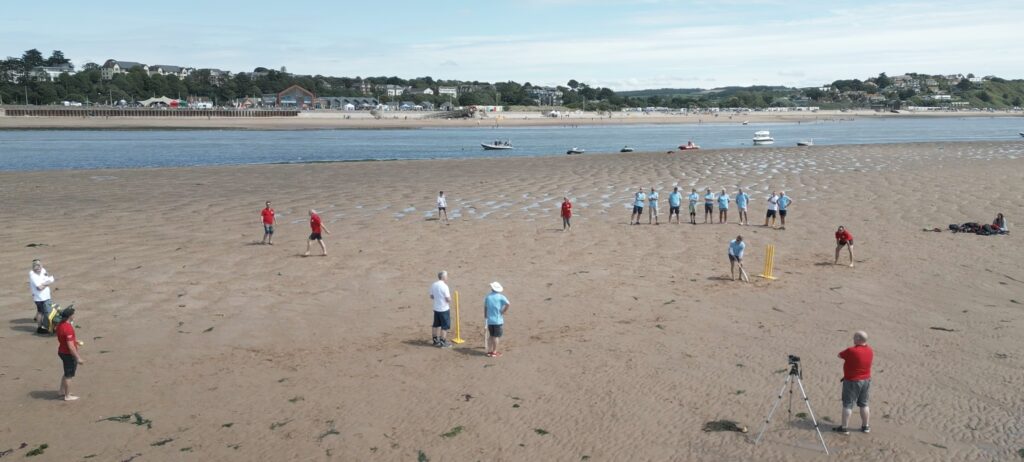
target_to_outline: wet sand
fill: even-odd
[[[145,460],[416,460],[421,453],[431,460],[806,460],[823,456],[809,421],[787,417],[785,401],[760,446],[750,444],[786,376],[786,354],[803,357],[804,381],[816,415],[827,430],[840,416],[841,350],[849,346],[854,330],[865,329],[875,350],[871,434],[824,435],[837,460],[1013,460],[1024,445],[1024,275],[1018,234],[990,237],[921,231],[967,221],[987,222],[1002,211],[1014,225],[1024,214],[1024,144],[980,142],[723,150],[671,155],[650,153],[507,159],[479,159],[160,169],[0,173],[3,256],[0,271],[0,346],[0,450],[15,449],[13,459],[46,442],[45,459]],[[794,200],[786,230],[728,224],[628,226],[630,194],[639,186],[660,188],[662,221],[666,221],[668,192],[675,186],[751,192],[751,222],[763,223],[767,192],[784,189]],[[57,278],[55,302],[76,304],[85,359],[74,382],[80,402],[55,400],[60,370],[55,339],[32,335],[32,309],[26,281],[31,259],[39,257]],[[463,343],[448,351],[430,347],[428,288],[440,269],[449,270],[451,288],[460,292]],[[483,357],[481,301],[491,280],[501,281],[512,304],[506,320],[503,358]],[[776,245],[775,281],[730,282],[726,246],[739,233],[748,240],[747,267],[752,276],[761,272],[766,244]],[[325,236],[330,256],[304,258],[308,208],[319,209],[332,234]],[[855,236],[856,267],[833,266],[834,230],[843,223]],[[265,199],[274,201],[279,223],[274,246],[260,245],[259,211]],[[576,203],[572,232],[562,233],[557,204],[567,194]],[[435,220],[434,197],[445,189],[454,219],[448,227]],[[750,432],[705,433],[704,422],[734,419]],[[138,412],[152,427],[103,419]],[[792,412],[807,412],[797,399]]]

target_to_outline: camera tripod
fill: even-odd
[[[755,445],[759,443],[765,432],[772,416],[780,404],[787,386],[788,386],[790,395],[788,411],[791,420],[793,416],[793,388],[794,382],[799,388],[803,399],[806,405],[813,424],[826,455],[830,454],[824,440],[801,379],[802,375],[798,358],[790,355],[790,370],[779,393],[772,406],[757,437],[754,442]]]

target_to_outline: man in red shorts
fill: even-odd
[[[322,250],[322,256],[327,256],[326,246],[322,239],[322,233],[330,234],[329,230],[322,224],[322,220],[315,210],[311,209],[309,210],[311,233],[307,242],[307,248],[303,256],[310,256],[310,243],[314,240],[318,242]]]
[[[853,336],[854,346],[840,352],[838,357],[844,360],[842,386],[842,401],[843,405],[841,425],[832,429],[836,432],[845,435],[849,434],[848,426],[854,404],[859,408],[862,421],[861,432],[870,433],[868,403],[871,380],[871,367],[873,360],[873,351],[867,344],[867,334],[863,331],[856,331]]]
[[[272,241],[274,232],[274,226],[276,223],[276,218],[274,210],[271,207],[271,202],[267,201],[264,209],[261,211],[262,221],[264,229],[264,234],[262,244],[274,245]]]
[[[58,325],[56,329],[56,335],[59,343],[58,354],[63,364],[63,374],[60,384],[59,393],[63,400],[68,401],[79,400],[77,396],[71,394],[70,388],[71,384],[71,380],[75,377],[78,365],[85,364],[80,354],[78,348],[81,344],[77,340],[72,322],[75,311],[73,307],[68,307],[61,312],[62,320]]]
[[[834,264],[838,265],[841,248],[846,247],[849,253],[850,261],[850,267],[854,266],[852,250],[853,244],[853,238],[851,233],[843,226],[839,226],[835,234],[836,244],[837,244],[835,252],[835,260]]]

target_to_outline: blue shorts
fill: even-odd
[[[273,225],[264,224],[264,228],[265,234],[270,234],[271,236],[274,232],[274,230]]]
[[[433,322],[432,327],[436,328],[440,328],[443,330],[450,330],[450,309],[442,312],[434,311],[433,314]]]
[[[503,333],[503,325],[488,325],[488,330],[489,336],[493,337],[498,338],[502,337]]]
[[[633,209],[633,213],[636,214],[641,214],[643,210],[643,207],[634,205]]]

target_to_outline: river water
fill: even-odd
[[[967,118],[937,117],[933,118],[866,118],[788,123],[741,124],[737,122],[664,125],[624,125],[559,127],[469,128],[366,130],[350,129],[281,131],[227,130],[0,130],[0,171],[69,169],[136,168],[376,160],[565,155],[566,150],[573,147],[584,148],[588,153],[615,152],[627,145],[639,152],[671,150],[691,139],[704,148],[765,148],[752,146],[751,138],[756,130],[770,130],[777,147],[791,147],[801,140],[812,139],[815,145],[875,144],[880,143],[986,141],[1024,140],[1018,132],[1024,131],[1024,117]],[[479,143],[500,140],[511,140],[516,149],[508,151],[483,151]]]

